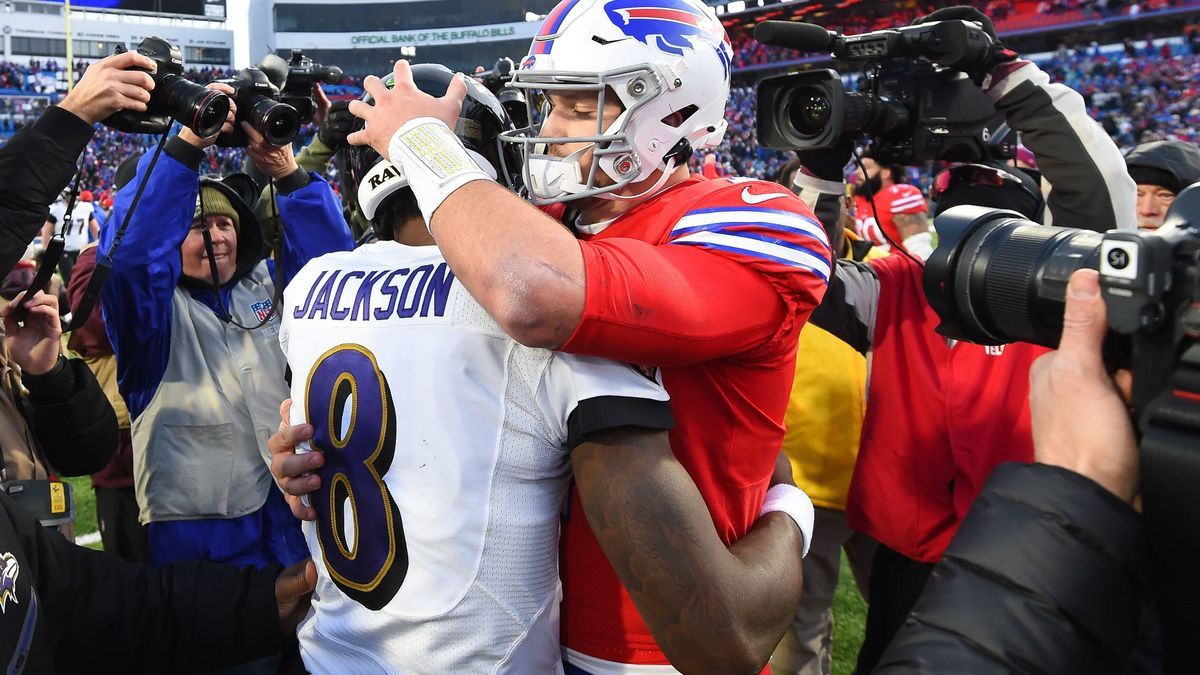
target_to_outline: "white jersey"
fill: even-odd
[[[63,231],[65,242],[64,251],[80,252],[89,242],[90,236],[89,225],[94,216],[93,204],[89,202],[77,201],[72,211],[71,221],[64,225],[63,220],[66,210],[66,202],[58,201],[50,207],[50,213],[56,217],[55,232]]]
[[[292,372],[292,421],[314,424],[314,445],[327,453],[320,490],[309,497],[319,519],[304,528],[319,574],[312,610],[298,631],[305,664],[313,673],[554,673],[562,670],[558,639],[558,534],[569,469],[569,450],[590,432],[621,426],[670,427],[666,390],[628,365],[524,347],[507,336],[453,276],[437,248],[382,242],[312,260],[289,285],[284,296],[281,341]]]

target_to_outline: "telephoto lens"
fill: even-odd
[[[1082,268],[1098,269],[1103,234],[1085,230],[1046,226],[1027,219],[1016,212],[964,205],[949,209],[934,220],[940,242],[926,263],[923,280],[927,299],[942,320],[937,330],[943,335],[989,346],[1020,341],[1055,347],[1061,335],[1066,286],[1071,273]]]

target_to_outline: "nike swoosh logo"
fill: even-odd
[[[787,197],[787,194],[781,193],[754,194],[750,192],[749,188],[744,188],[741,196],[745,203],[753,205],[762,203],[770,200]]]

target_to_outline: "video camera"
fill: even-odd
[[[1132,405],[1140,442],[1140,494],[1168,660],[1184,658],[1190,669],[1193,637],[1200,628],[1200,582],[1192,572],[1200,561],[1200,533],[1196,517],[1200,512],[1200,369],[1200,186],[1198,182],[1177,195],[1160,229],[1154,232],[1129,231],[1095,232],[1036,224],[1010,211],[995,211],[973,206],[952,207],[934,221],[940,242],[927,262],[923,279],[927,298],[942,320],[937,329],[943,335],[988,345],[1022,340],[1054,348],[1061,336],[1067,281],[1073,272],[1084,267],[1098,269],[1110,332],[1105,344],[1105,360],[1109,367],[1132,369]],[[1089,400],[1070,402],[1085,407]]]
[[[283,146],[291,142],[299,132],[301,124],[301,114],[292,106],[280,101],[280,91],[270,81],[265,73],[257,68],[244,68],[232,77],[216,81],[230,86],[235,90],[236,118],[232,132],[218,137],[217,145],[225,147],[246,147],[249,140],[245,132],[239,125],[246,120],[270,145]]]
[[[228,114],[230,101],[227,95],[192,82],[183,77],[183,62],[179,48],[160,37],[146,37],[135,50],[156,62],[156,71],[149,73],[155,84],[147,110],[143,112],[126,110],[115,113],[104,120],[103,124],[119,131],[143,134],[162,134],[171,128],[173,118],[201,137],[211,136],[219,132]],[[126,52],[124,44],[118,44],[114,53]]]
[[[1009,139],[1004,119],[981,89],[963,72],[990,60],[994,49],[993,41],[975,22],[949,20],[846,36],[814,24],[767,21],[755,28],[756,40],[805,52],[830,52],[835,61],[867,64],[859,92],[847,91],[838,73],[830,69],[791,73],[762,79],[757,90],[757,135],[760,144],[775,149],[821,150],[835,148],[845,140],[864,134],[871,136],[872,155],[885,164],[912,164],[929,160],[973,162],[989,158],[1012,158],[1016,148],[1015,139]]]
[[[287,68],[286,82],[283,87],[279,100],[291,106],[299,113],[301,122],[306,123],[311,122],[316,111],[316,102],[313,92],[313,85],[319,82],[334,84],[340,82],[344,73],[338,66],[327,66],[315,63],[299,49],[293,49]]]

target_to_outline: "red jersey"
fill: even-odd
[[[1034,359],[1050,350],[1021,342],[994,348],[961,342],[952,346],[934,330],[940,321],[926,301],[922,288],[922,268],[904,256],[894,255],[869,263],[880,281],[865,418],[858,459],[847,502],[847,519],[853,529],[866,533],[901,554],[925,562],[937,562],[993,468],[1004,461],[1033,461],[1029,406],[1029,368]]]
[[[627,212],[598,234],[581,241],[586,273],[587,297],[583,320],[562,350],[599,356],[660,369],[677,424],[670,434],[671,447],[702,493],[718,532],[727,545],[746,533],[757,518],[781,444],[799,330],[823,295],[830,270],[830,252],[823,228],[806,205],[781,186],[766,182],[692,177]],[[563,646],[579,653],[604,660],[635,664],[668,664],[596,541],[576,496],[572,497],[563,531],[562,572],[564,585]]]
[[[870,202],[863,196],[855,196],[856,214],[856,222],[859,235],[884,250],[889,250],[891,246],[890,241],[902,246],[903,240],[900,232],[894,221],[895,214],[928,212],[928,207],[924,197],[919,188],[905,184],[895,184],[883,189],[874,197],[875,211],[871,208]]]

